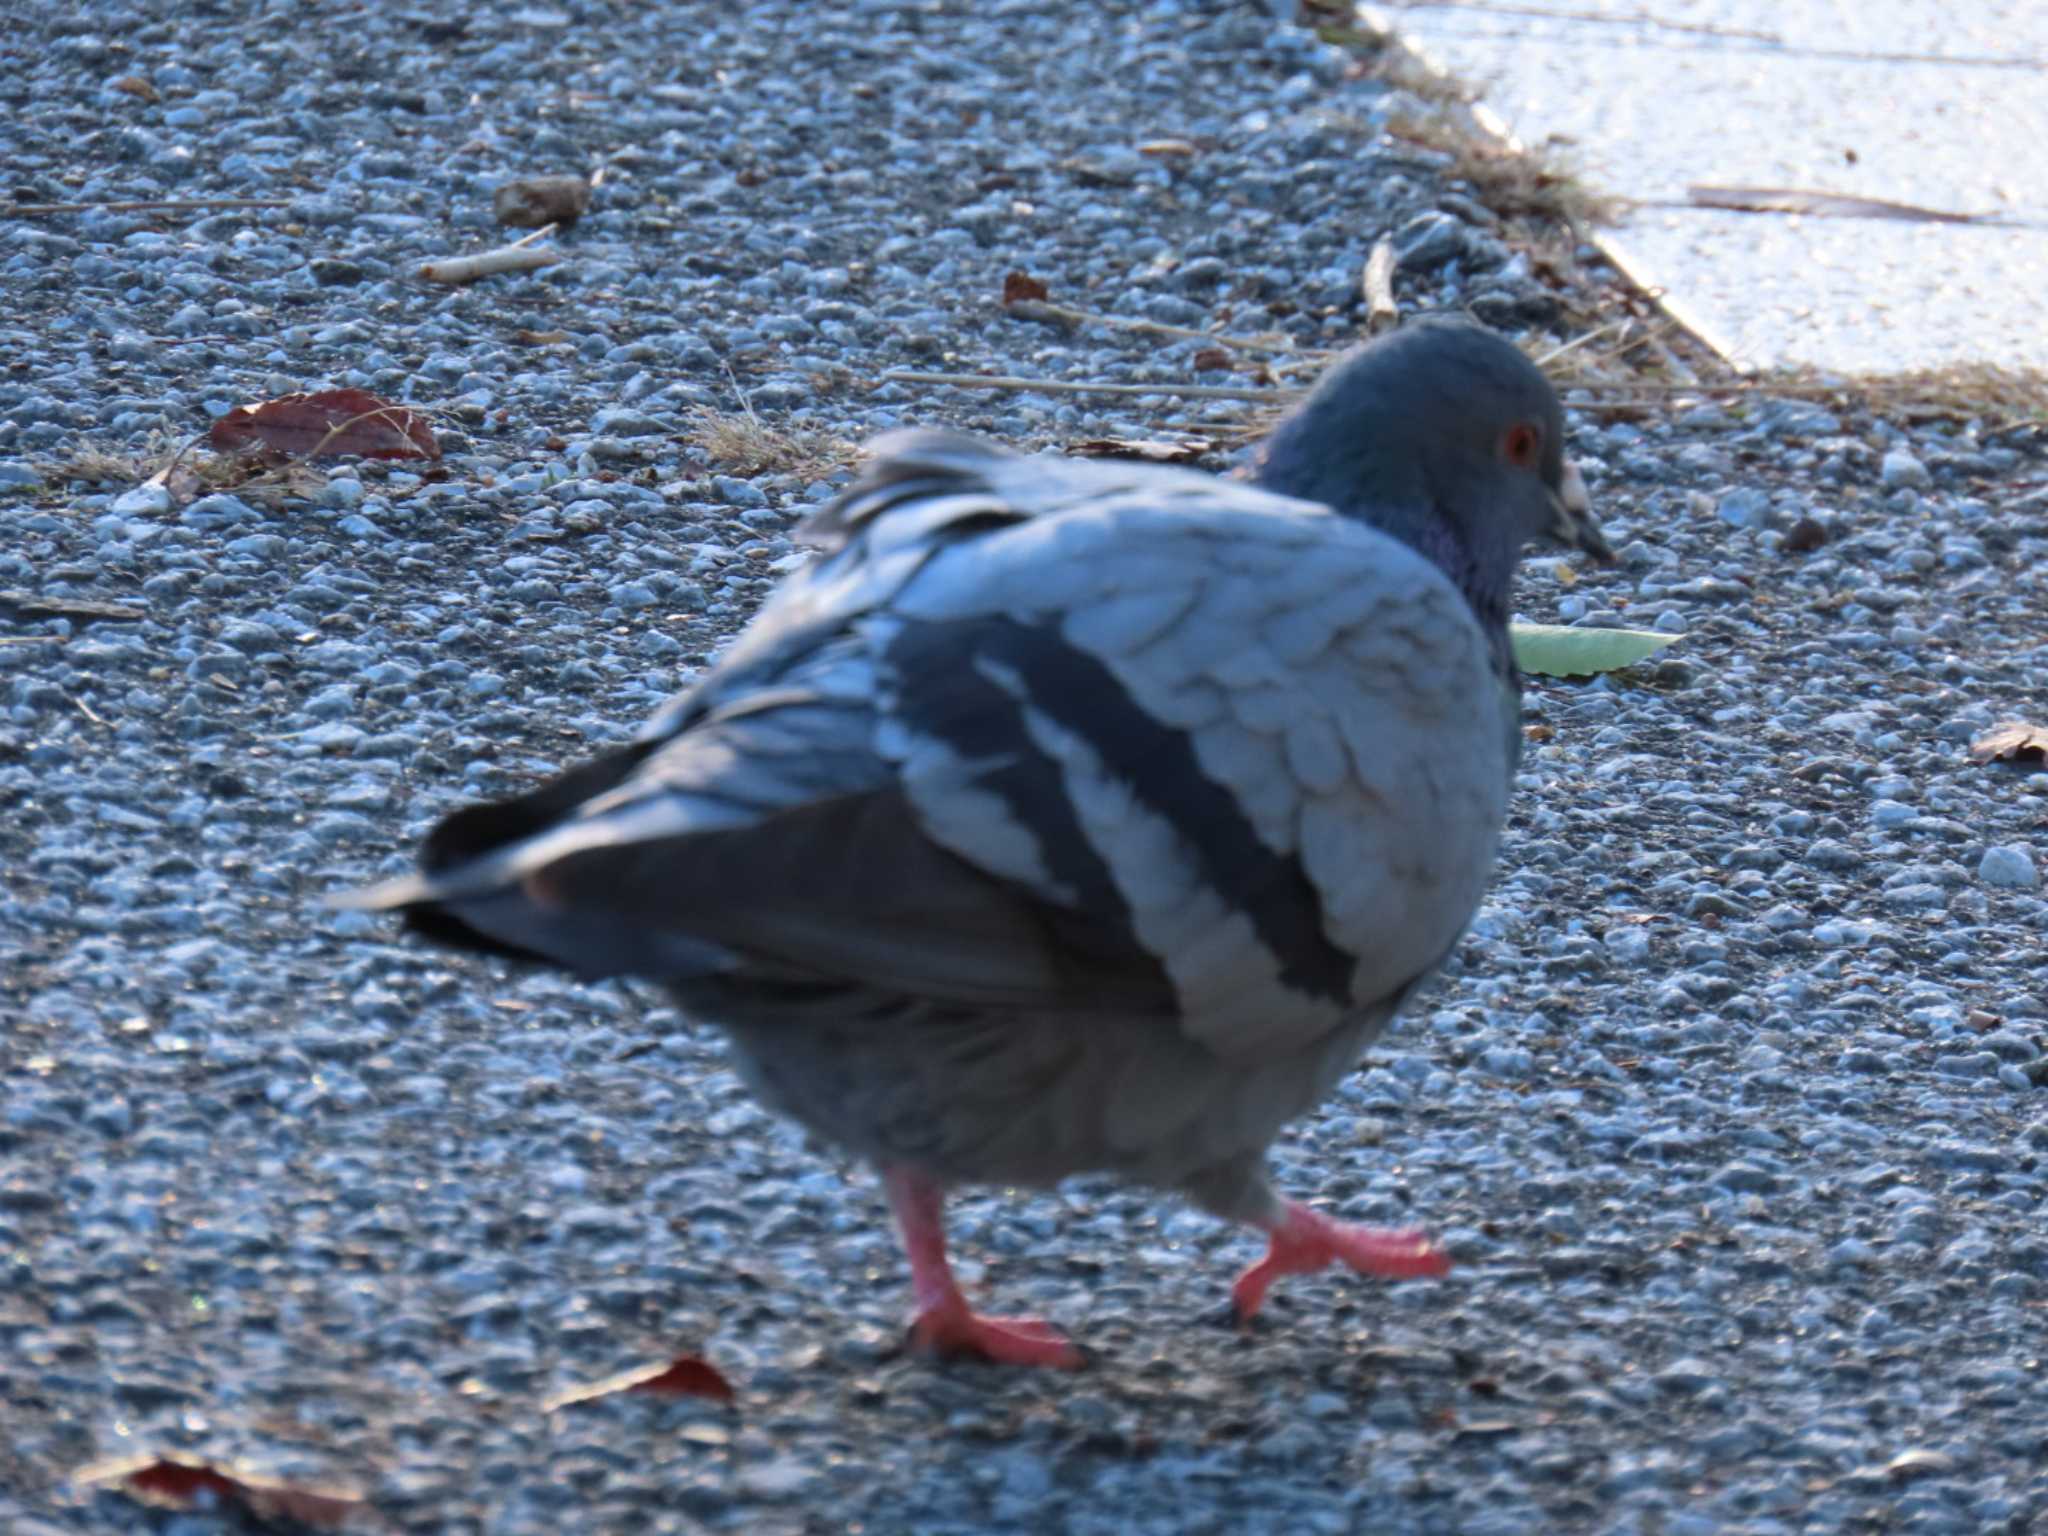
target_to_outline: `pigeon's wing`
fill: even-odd
[[[412,927],[441,942],[550,962],[592,977],[631,975],[662,981],[751,973],[785,982],[817,981],[981,1005],[1101,1006],[1163,1012],[1171,999],[1156,967],[1135,945],[1118,946],[1070,913],[1041,909],[1029,895],[953,853],[925,834],[889,763],[874,750],[873,668],[857,636],[843,635],[785,664],[772,684],[707,706],[701,697],[686,725],[571,773],[517,800],[470,807],[444,820],[427,841],[420,873],[340,899],[341,906],[403,909]]]
[[[1004,457],[974,467],[973,478],[1009,507],[1056,506],[938,552],[863,624],[878,665],[884,752],[927,833],[969,862],[1129,935],[1167,973],[1183,1029],[1227,1055],[1311,1040],[1343,1019],[1390,1004],[1439,961],[1469,920],[1492,869],[1518,735],[1513,692],[1468,604],[1436,567],[1397,541],[1322,508],[1207,476],[1151,466],[1063,465],[1052,482],[1035,461]]]
[[[782,584],[754,623],[698,685],[661,708],[633,745],[510,800],[468,807],[444,819],[426,841],[417,873],[331,899],[336,907],[403,911],[411,927],[442,943],[552,963],[591,977],[635,975],[657,980],[753,975],[982,1004],[1168,1013],[1174,998],[1156,962],[1127,936],[975,865],[929,836],[877,742],[885,732],[877,665],[863,627],[922,565],[951,546],[1036,512],[1006,505],[959,466],[988,461],[1000,451],[948,434],[908,433],[878,440],[876,462],[803,533],[826,556]]]
[[[809,530],[829,553],[782,589],[706,682],[662,711],[634,749],[517,802],[465,812],[443,825],[422,875],[366,895],[361,905],[406,905],[424,925],[597,973],[811,975],[943,1002],[1166,1014],[1226,1054],[1308,1037],[1396,995],[1438,959],[1468,918],[1490,865],[1508,774],[1497,677],[1464,602],[1433,568],[1392,541],[1316,508],[1196,474],[1017,457],[942,433],[885,438],[878,463]]]

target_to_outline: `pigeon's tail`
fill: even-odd
[[[570,970],[588,980],[630,975],[676,980],[715,972],[729,967],[730,955],[716,946],[696,943],[682,936],[627,929],[607,915],[551,911],[514,886],[461,896],[447,892],[431,877],[413,876],[325,898],[326,906],[346,910],[399,910],[409,930],[439,945]]]
[[[784,672],[780,685],[731,702],[707,701],[669,730],[578,767],[517,798],[465,808],[443,820],[426,839],[417,873],[327,899],[332,908],[401,912],[411,929],[441,944],[544,962],[593,978],[629,974],[657,981],[676,981],[731,969],[750,927],[735,914],[743,887],[761,882],[762,844],[792,844],[797,832],[765,836],[765,828],[797,829],[807,808],[855,801],[885,783],[888,771],[871,750],[873,724],[866,664],[844,647],[823,647]]]
[[[562,909],[547,902],[539,873],[560,858],[620,840],[616,818],[578,816],[593,800],[618,789],[659,743],[645,742],[572,770],[520,797],[464,808],[438,824],[422,849],[421,871],[366,888],[328,895],[322,904],[340,910],[400,912],[410,930],[438,944],[566,968],[590,978],[630,974],[675,978],[720,969],[729,958],[722,949],[681,935],[631,927],[611,915]]]

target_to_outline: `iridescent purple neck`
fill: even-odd
[[[1451,521],[1433,516],[1412,529],[1389,529],[1442,569],[1464,595],[1481,623],[1489,629],[1505,629],[1509,611],[1508,578],[1497,562],[1480,562]]]

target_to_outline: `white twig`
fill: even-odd
[[[1362,294],[1367,307],[1366,329],[1368,335],[1377,335],[1398,325],[1400,312],[1393,293],[1393,280],[1396,264],[1395,253],[1390,240],[1383,238],[1374,245],[1362,274]]]
[[[421,280],[460,286],[497,273],[533,270],[558,263],[565,258],[559,250],[533,248],[532,243],[554,232],[556,225],[548,224],[513,243],[470,255],[424,264],[416,274]]]

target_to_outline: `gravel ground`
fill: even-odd
[[[0,156],[20,200],[286,196],[291,206],[166,223],[120,214],[0,223],[0,588],[144,607],[139,624],[0,618],[0,1530],[220,1534],[223,1517],[159,1515],[68,1481],[81,1463],[153,1446],[357,1486],[391,1528],[421,1533],[738,1531],[2021,1532],[2048,1520],[2047,1235],[2047,774],[1971,767],[1965,743],[1994,718],[2048,719],[2048,500],[2040,435],[1844,416],[1789,401],[1576,424],[1573,445],[1624,558],[1618,572],[1525,578],[1525,617],[1680,631],[1664,661],[1594,683],[1532,686],[1529,750],[1500,881],[1448,977],[1278,1157],[1286,1186],[1356,1220],[1427,1220],[1463,1262],[1445,1283],[1292,1280],[1249,1334],[1217,1323],[1227,1280],[1256,1244],[1163,1202],[1099,1186],[956,1202],[963,1273],[999,1308],[1045,1312],[1099,1353],[1079,1377],[935,1367],[896,1356],[904,1269],[873,1187],[752,1107],[709,1037],[644,996],[451,960],[314,905],[319,894],[395,869],[432,817],[620,737],[730,635],[796,553],[787,530],[828,484],[719,466],[678,432],[706,404],[851,439],[902,420],[952,420],[1033,445],[1232,418],[1229,402],[956,392],[875,382],[892,365],[1151,382],[1205,378],[1195,341],[1020,322],[993,302],[1012,267],[1091,310],[1332,343],[1356,332],[1356,271],[1377,234],[1403,231],[1403,297],[1526,327],[1556,309],[1430,159],[1377,133],[1396,97],[1263,6],[1188,3],[550,4],[417,14],[315,0],[81,5],[46,27],[20,7],[0,38]],[[67,481],[51,466],[185,435],[232,402],[336,383],[450,408],[448,474],[339,470],[312,500],[165,497]],[[555,269],[444,294],[408,280],[420,259],[490,244],[489,190],[508,174],[606,167],[606,181]],[[738,1407],[626,1398],[545,1414],[548,1393],[697,1348],[738,1385]]]

